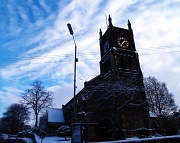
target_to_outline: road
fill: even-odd
[[[65,142],[65,138],[61,138],[56,136],[52,137],[45,137],[42,141],[42,143],[70,143],[71,141],[70,137],[69,139],[68,137],[66,141]],[[39,137],[38,139],[38,143],[41,143],[41,139]]]

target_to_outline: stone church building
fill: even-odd
[[[143,81],[143,75],[140,66],[139,61],[138,54],[136,50],[134,39],[133,32],[130,21],[128,19],[128,28],[126,29],[113,26],[111,17],[109,16],[108,23],[109,21],[108,27],[104,34],[102,33],[101,28],[99,33],[100,51],[101,56],[100,65],[100,74],[89,81],[84,83],[84,88],[73,98],[65,105],[63,105],[63,108],[65,119],[66,124],[72,124],[75,119],[75,122],[92,123],[96,123],[98,132],[105,137],[100,140],[113,139],[118,139],[119,136],[123,134],[127,136],[132,136],[137,135],[137,131],[141,129],[150,129],[150,122],[148,104],[146,98]]]

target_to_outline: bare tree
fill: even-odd
[[[7,109],[7,111],[3,113],[3,117],[1,118],[2,126],[4,130],[8,130],[8,133],[12,134],[16,134],[23,129],[24,125],[29,121],[29,111],[27,107],[21,104],[14,104],[10,105]]]
[[[29,108],[33,110],[35,117],[35,127],[37,127],[38,123],[38,116],[40,112],[41,112],[48,107],[52,106],[52,102],[53,98],[52,97],[53,93],[50,91],[45,91],[44,87],[42,86],[42,82],[37,80],[38,81],[36,81],[31,84],[32,88],[30,89],[28,89],[24,92],[26,93],[21,94],[22,102],[22,103],[26,104]]]
[[[86,100],[86,103],[84,103],[86,109],[87,118],[90,118],[88,114],[93,114],[101,118],[107,118],[104,120],[108,120],[108,124],[112,131],[112,138],[115,139],[116,133],[116,129],[118,125],[119,121],[118,122],[121,113],[123,112],[125,108],[128,109],[136,110],[136,108],[138,113],[139,108],[145,107],[142,109],[146,110],[145,114],[149,112],[145,109],[148,109],[147,102],[144,89],[143,80],[140,75],[134,74],[125,74],[125,75],[116,79],[110,78],[112,79],[108,79],[102,78],[105,80],[94,80],[94,82],[85,83],[86,87],[85,86],[86,90],[83,94],[82,100]],[[145,118],[149,115],[145,115],[144,118]],[[97,117],[93,117],[91,118],[95,118]]]
[[[175,103],[173,96],[173,94],[169,92],[165,83],[164,82],[160,82],[154,77],[147,77],[149,78],[144,78],[145,89],[148,102],[149,102],[149,107],[151,111],[155,113],[167,115],[171,113],[172,112],[177,110],[177,105]]]

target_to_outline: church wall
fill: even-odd
[[[143,78],[139,62],[138,54],[136,51],[134,41],[133,34],[130,22],[128,20],[128,29],[119,28],[112,25],[111,18],[109,21],[109,27],[103,36],[100,30],[100,50],[101,54],[100,69],[100,75],[89,81],[85,83],[85,87],[76,95],[75,100],[73,99],[64,106],[64,110],[66,123],[72,123],[75,115],[75,122],[94,123],[98,123],[98,127],[106,129],[107,132],[111,132],[111,136],[114,136],[114,131],[123,131],[130,136],[134,134],[138,129],[143,128],[150,128],[150,122],[148,105],[144,89]],[[79,119],[76,114],[83,111],[87,114],[83,118]],[[75,113],[74,110],[74,104],[75,106]]]

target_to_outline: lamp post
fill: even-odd
[[[71,35],[72,35],[75,47],[75,51],[74,64],[74,92],[73,96],[74,100],[73,98],[73,103],[74,109],[73,107],[74,112],[73,125],[73,131],[75,127],[75,118],[76,114],[75,107],[75,101],[76,87],[76,62],[78,62],[78,58],[76,58],[76,54],[77,48],[76,43],[74,38],[74,34],[70,23],[68,23],[67,26]]]

